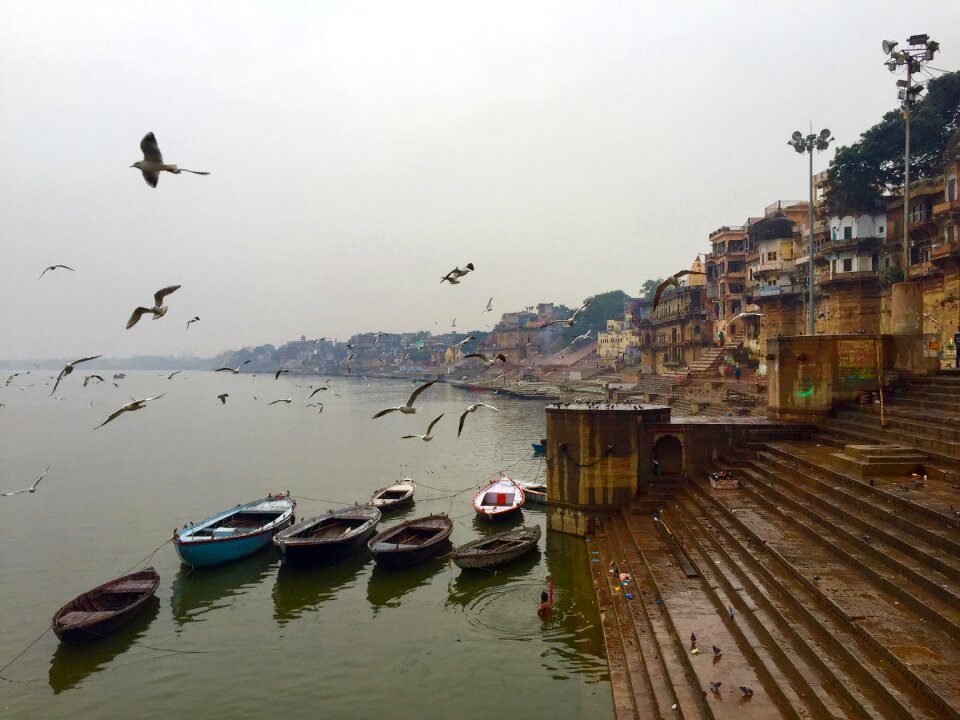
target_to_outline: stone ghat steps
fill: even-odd
[[[715,496],[722,494],[703,486],[690,487],[681,499],[679,511],[682,520],[679,524],[697,547],[705,553],[700,566],[712,564],[741,598],[739,625],[749,621],[742,616],[753,613],[755,622],[766,624],[800,675],[815,688],[816,678],[822,678],[819,690],[829,711],[816,717],[906,718],[937,717],[920,693],[884,662],[872,646],[860,637],[852,626],[820,601],[818,584],[796,570],[777,561],[777,554]]]
[[[808,533],[784,522],[783,512],[741,491],[713,491],[694,483],[689,493],[700,504],[712,524],[728,537],[735,535],[740,545],[742,559],[764,573],[766,580],[784,586],[785,592],[798,600],[798,607],[804,607],[822,627],[829,627],[835,641],[830,643],[834,650],[848,647],[873,678],[871,695],[886,687],[897,693],[902,710],[898,715],[912,717],[960,717],[957,710],[960,689],[949,677],[950,669],[960,656],[960,638],[931,626],[924,615],[900,602],[877,584],[872,576],[862,573],[839,554],[812,540]],[[910,628],[910,641],[904,642],[904,628]]]
[[[878,413],[863,411],[839,410],[835,417],[829,418],[820,425],[820,433],[822,437],[836,436],[846,444],[857,443],[891,443],[920,449],[926,454],[942,462],[950,464],[960,463],[960,443],[931,437],[929,423],[924,431],[918,423],[911,429],[901,429],[893,426],[891,417],[887,427],[881,427]]]

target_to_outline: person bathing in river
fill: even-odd
[[[552,614],[552,601],[546,591],[541,592],[541,600],[537,612],[539,616],[544,617],[548,616]]]

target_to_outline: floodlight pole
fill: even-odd
[[[906,99],[904,103],[905,133],[905,172],[904,176],[903,211],[904,276],[904,282],[909,281],[910,275],[909,214],[910,162],[910,126],[911,104],[909,100],[912,80],[912,62],[906,62],[907,72]]]
[[[818,135],[811,133],[805,137],[798,131],[794,132],[792,138],[788,143],[799,153],[807,152],[809,157],[809,240],[808,251],[809,261],[808,284],[808,335],[815,335],[814,284],[814,179],[812,161],[813,149],[825,150],[833,139],[829,130],[825,129]]]

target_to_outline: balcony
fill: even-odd
[[[960,210],[960,197],[946,202],[934,205],[932,209],[933,215],[939,215]]]

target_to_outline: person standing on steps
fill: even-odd
[[[724,330],[722,328],[718,333],[719,344],[721,348],[724,346],[725,336]]]

